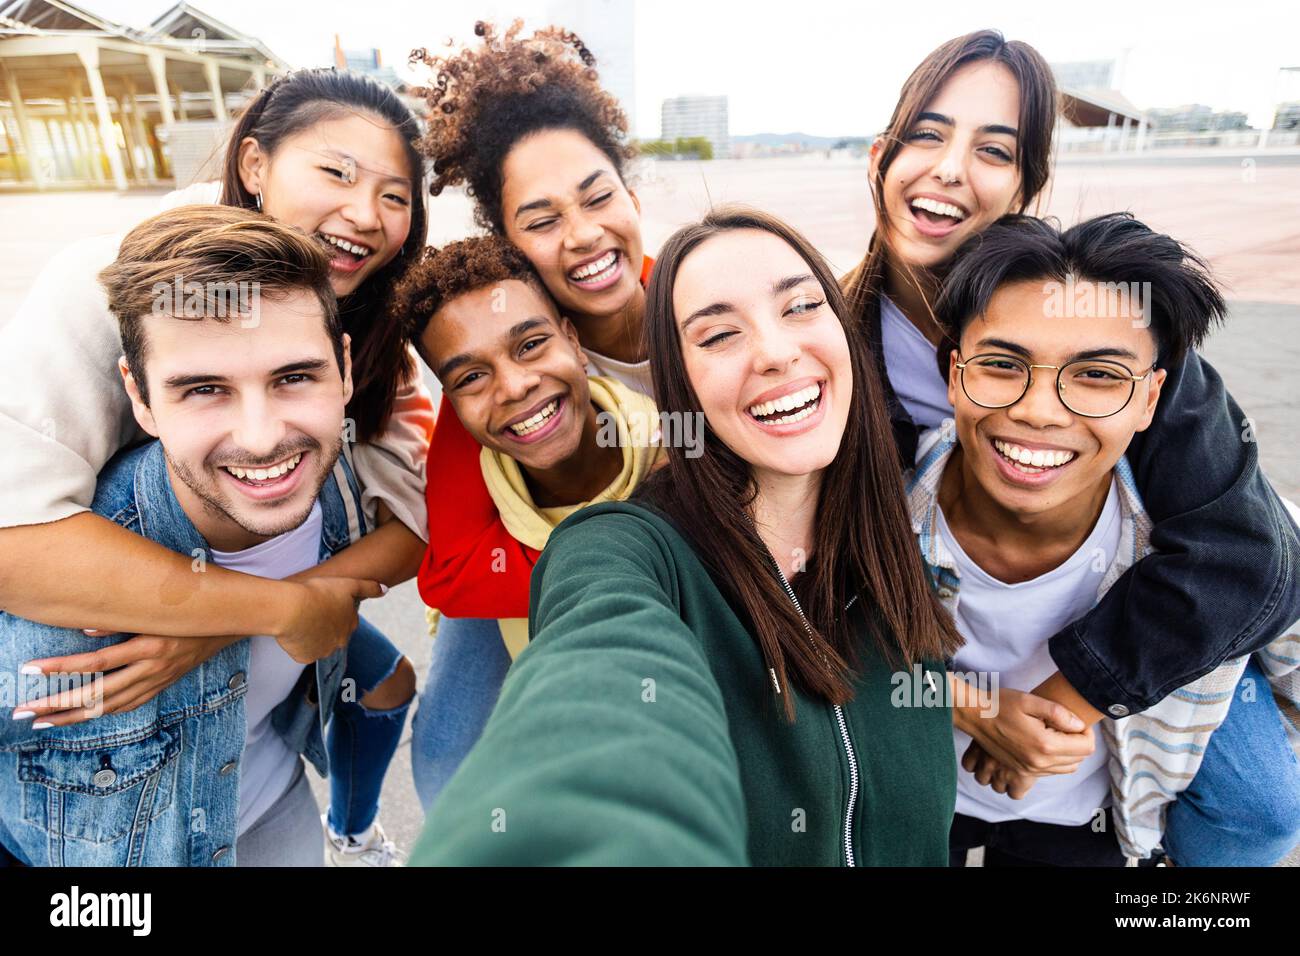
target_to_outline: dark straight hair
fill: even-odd
[[[808,241],[793,228],[762,211],[726,205],[676,232],[661,249],[647,292],[646,331],[655,396],[661,411],[682,415],[703,414],[686,372],[672,295],[681,265],[702,243],[738,230],[760,230],[779,237],[799,254],[824,289],[828,305],[846,329],[853,378],[848,419],[837,456],[824,471],[815,519],[811,562],[794,583],[813,635],[812,642],[778,578],[767,549],[744,514],[756,495],[750,465],[705,427],[700,457],[687,459],[681,447],[668,447],[668,465],[646,481],[638,493],[671,517],[688,536],[721,585],[750,616],[761,652],[783,687],[791,680],[814,698],[842,704],[852,697],[851,675],[861,651],[847,623],[846,605],[856,596],[871,602],[863,611],[876,623],[875,640],[887,659],[900,666],[949,655],[962,641],[934,596],[922,564],[905,501],[902,477],[887,415],[880,378],[858,322],[845,321],[845,304],[831,269]],[[794,718],[792,695],[783,694],[786,717]]]
[[[397,391],[416,374],[399,319],[387,307],[395,284],[424,246],[427,228],[423,180],[423,162],[416,146],[421,134],[415,117],[390,88],[362,74],[328,68],[299,70],[280,77],[251,100],[242,113],[228,142],[224,163],[220,203],[252,210],[257,209],[256,197],[245,188],[239,173],[240,143],[251,136],[265,153],[272,156],[284,139],[319,123],[363,112],[390,124],[402,141],[411,176],[411,229],[398,255],[369,278],[362,286],[339,302],[340,315],[351,340],[354,394],[346,413],[356,424],[356,440],[365,442],[383,433],[394,407]]]
[[[1019,112],[1015,161],[1021,177],[1015,212],[1025,212],[1034,204],[1050,180],[1053,138],[1058,108],[1058,93],[1051,67],[1033,47],[1021,41],[1008,41],[996,30],[980,30],[949,40],[927,55],[905,82],[889,124],[880,137],[882,151],[871,180],[876,226],[864,258],[841,282],[853,316],[864,320],[877,310],[886,275],[888,216],[884,203],[884,185],[887,173],[918,117],[956,71],[972,63],[988,61],[1004,65],[1015,77],[1019,91]]]
[[[1150,228],[1126,211],[1097,216],[1062,231],[1055,221],[1019,215],[1003,217],[981,233],[967,239],[957,251],[936,303],[935,314],[949,339],[956,344],[969,323],[984,314],[997,289],[1012,282],[1046,280],[1064,285],[1071,282],[1103,284],[1102,296],[1115,296],[1120,289],[1140,307],[1158,346],[1158,361],[1168,367],[1179,366],[1188,351],[1199,346],[1226,314],[1226,305],[1205,261],[1183,243]],[[946,372],[950,361],[946,348],[939,351],[939,365]],[[1104,317],[1108,305],[1097,312]]]

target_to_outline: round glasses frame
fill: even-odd
[[[1105,359],[1089,359],[1066,363],[1062,366],[1030,363],[1017,356],[998,353],[980,353],[966,360],[960,360],[956,363],[959,373],[963,392],[972,403],[985,408],[1007,408],[1013,406],[1023,399],[1033,384],[1033,368],[1056,370],[1056,394],[1061,403],[1069,412],[1083,417],[1095,419],[1110,417],[1123,411],[1131,401],[1137,383],[1147,378],[1157,368],[1154,362],[1142,375],[1134,375],[1130,369],[1117,361]],[[1114,411],[1103,414],[1092,414],[1076,410],[1065,400],[1063,373],[1068,367],[1081,364],[1094,365],[1101,364],[1111,366],[1120,371],[1129,384],[1129,392],[1122,404]],[[995,358],[1016,363],[1025,371],[1025,383],[1019,396],[1011,402],[1000,404],[989,404],[979,401],[972,396],[966,385],[965,372],[967,365],[981,359]]]

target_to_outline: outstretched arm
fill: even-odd
[[[513,665],[484,734],[432,810],[413,859],[424,864],[718,865],[746,863],[746,819],[737,758],[730,739],[722,696],[695,635],[686,627],[673,603],[670,561],[650,525],[627,513],[603,513],[555,531],[534,575],[533,641]],[[654,695],[646,696],[647,680],[654,680]]]

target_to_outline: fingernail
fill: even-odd
[[[49,722],[36,722],[31,725],[33,730],[40,730],[52,728],[54,725]]]
[[[32,718],[35,716],[35,712],[28,710],[15,710],[11,715],[11,719],[16,720],[24,720]]]
[[[40,676],[43,672],[40,667],[30,664],[25,664],[20,670],[20,675],[31,676]]]
[[[87,628],[83,629],[83,633],[89,636],[93,636],[93,635],[97,629],[93,628]]]
[[[389,589],[387,585],[381,583],[380,586],[381,591],[381,595],[385,595],[388,593]]]

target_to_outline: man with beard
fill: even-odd
[[[157,581],[159,602],[182,602],[213,566],[281,580],[313,567],[349,543],[361,512],[360,491],[343,448],[345,408],[352,392],[349,351],[329,282],[328,258],[312,239],[255,213],[227,207],[188,207],[157,215],[126,235],[116,261],[100,275],[124,345],[119,370],[140,427],[157,439],[118,454],[99,475],[92,511],[192,559],[190,579]],[[344,681],[344,646],[329,638],[285,644],[270,636],[232,637],[226,647],[147,700],[123,705],[114,699],[113,674],[54,674],[23,663],[111,647],[128,635],[101,638],[0,614],[0,664],[11,676],[7,718],[0,723],[0,847],[28,865],[228,865],[238,863],[321,864],[323,832],[299,754],[324,771],[323,732]],[[380,584],[358,581],[352,588],[354,600],[380,595]]]

